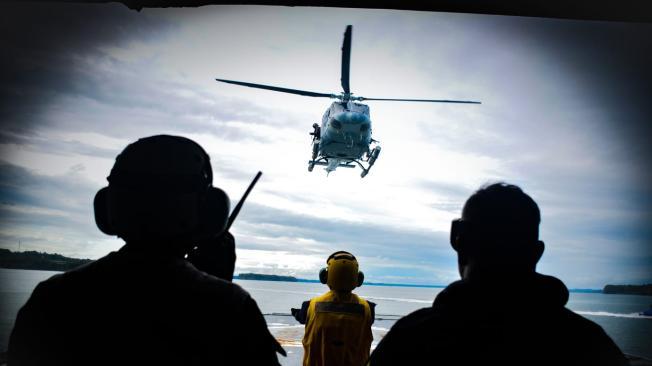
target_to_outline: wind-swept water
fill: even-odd
[[[609,334],[625,353],[652,359],[652,318],[640,316],[638,313],[648,308],[652,302],[652,297],[629,295],[606,295],[599,293],[571,293],[568,308],[598,323]],[[299,308],[302,302],[326,291],[326,286],[316,283],[282,282],[243,280],[235,281],[248,291],[257,302],[267,321],[269,329],[288,351],[288,358],[281,360],[284,365],[300,365],[302,356],[301,339],[303,335],[303,325],[297,323],[289,314],[292,307]],[[385,286],[364,286],[356,290],[359,295],[376,303],[376,320],[373,326],[374,339],[373,348],[398,318],[422,307],[430,306],[434,298],[442,289],[436,288]],[[56,273],[47,271],[13,270],[0,268],[0,351],[6,350],[16,314],[37,284]]]

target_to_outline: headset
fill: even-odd
[[[140,139],[129,145],[119,154],[107,180],[109,185],[99,190],[94,199],[95,220],[99,230],[108,235],[116,235],[128,241],[167,239],[185,239],[199,240],[215,237],[223,232],[227,223],[230,207],[229,197],[223,190],[212,186],[213,175],[209,156],[201,146],[192,140],[179,136],[157,135]]]
[[[460,247],[457,238],[465,233],[469,233],[470,231],[468,227],[469,225],[468,221],[465,221],[461,219],[456,219],[451,222],[450,239],[450,243],[452,247],[455,251],[459,251]]]
[[[329,267],[332,260],[338,261],[342,260],[355,262],[357,265],[357,260],[354,255],[348,252],[344,251],[337,251],[329,256],[326,262]],[[322,284],[327,284],[328,280],[328,267],[325,267],[320,270],[319,275],[319,279]],[[362,271],[358,271],[355,287],[361,287],[364,281],[364,274]]]

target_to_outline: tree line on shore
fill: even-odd
[[[92,261],[91,259],[84,259],[72,258],[57,254],[33,251],[13,252],[8,249],[4,249],[0,248],[0,268],[17,269],[42,270],[53,271],[66,271],[77,267]],[[646,295],[652,296],[652,284],[638,285],[616,285],[608,284],[602,289],[602,293],[609,294]],[[242,273],[234,277],[245,280],[260,280],[283,281],[296,282],[301,280],[291,276],[268,275],[264,274],[248,273]]]
[[[0,268],[19,269],[41,270],[52,271],[66,271],[75,268],[92,261],[93,260],[87,259],[70,258],[59,254],[53,254],[42,252],[33,251],[13,252],[7,249],[0,249]]]

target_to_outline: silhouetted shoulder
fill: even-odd
[[[268,330],[264,319],[256,303],[247,292],[237,285],[199,271],[182,258],[146,256],[132,253],[116,252],[80,268],[54,276],[38,285],[25,306],[19,312],[10,345],[10,356],[53,364],[79,364],[80,360],[89,359],[99,362],[96,355],[104,355],[103,364],[144,364],[204,364],[208,363],[277,365],[276,352],[280,347]],[[74,354],[69,353],[72,346],[75,350]],[[44,344],[40,339],[48,339]]]
[[[403,317],[396,322],[375,349],[370,358],[370,365],[394,365],[401,364],[406,361],[413,361],[422,357],[425,358],[426,354],[420,345],[424,343],[428,337],[424,337],[423,331],[430,329],[438,316],[432,307],[417,310]]]
[[[425,308],[419,309],[398,320],[392,328],[392,330],[400,331],[403,330],[411,331],[415,328],[417,328],[428,325],[434,319],[438,318],[437,314],[432,307]]]
[[[417,364],[425,362],[456,365],[489,364],[513,365],[528,364],[533,365],[558,364],[626,365],[627,361],[621,351],[598,325],[564,307],[567,298],[567,292],[561,281],[547,276],[537,276],[530,281],[510,288],[496,284],[492,286],[481,286],[477,283],[458,281],[439,293],[432,307],[418,310],[399,320],[381,341],[371,356],[371,365]]]
[[[629,363],[620,349],[607,334],[601,326],[594,322],[570,310],[565,308],[564,315],[568,320],[564,331],[567,332],[566,338],[570,340],[575,340],[576,352],[580,355],[588,357],[589,355],[600,362],[594,364],[601,365],[628,365]]]

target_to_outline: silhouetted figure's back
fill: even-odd
[[[462,219],[454,221],[451,230],[451,244],[458,254],[458,263],[462,279],[451,284],[436,297],[432,307],[421,309],[399,320],[382,340],[371,356],[370,366],[409,364],[442,365],[626,365],[627,361],[621,351],[598,325],[565,308],[569,294],[565,285],[558,279],[536,273],[535,267],[543,252],[544,244],[538,240],[539,210],[535,202],[517,187],[503,184],[495,184],[477,191],[465,204]]]
[[[220,190],[211,186],[212,174],[208,157],[198,145],[187,139],[169,136],[156,136],[140,140],[129,146],[118,158],[109,178],[110,186],[96,197],[96,218],[102,231],[122,236],[128,242],[120,250],[79,268],[53,277],[39,284],[26,304],[20,311],[10,340],[9,365],[205,365],[278,365],[276,351],[284,352],[269,332],[264,319],[255,301],[237,285],[199,270],[183,256],[199,242],[216,247],[226,241],[226,247],[234,248],[233,236],[222,233],[228,212],[228,197]],[[234,252],[214,258],[214,264],[236,259]],[[140,167],[147,161],[143,169],[130,169],[131,165]],[[215,273],[223,273],[224,268],[215,268]],[[202,183],[196,184],[197,175]]]
[[[124,248],[81,268],[54,277],[38,286],[28,303],[21,311],[12,339],[12,360],[20,354],[20,360],[10,364],[58,364],[62,365],[91,364],[157,364],[180,365],[208,363],[226,365],[244,364],[253,357],[261,356],[254,364],[269,364],[275,351],[273,340],[267,331],[265,322],[254,300],[238,286],[199,271],[183,259],[163,255],[152,259],[152,253],[131,252],[129,248]]]

